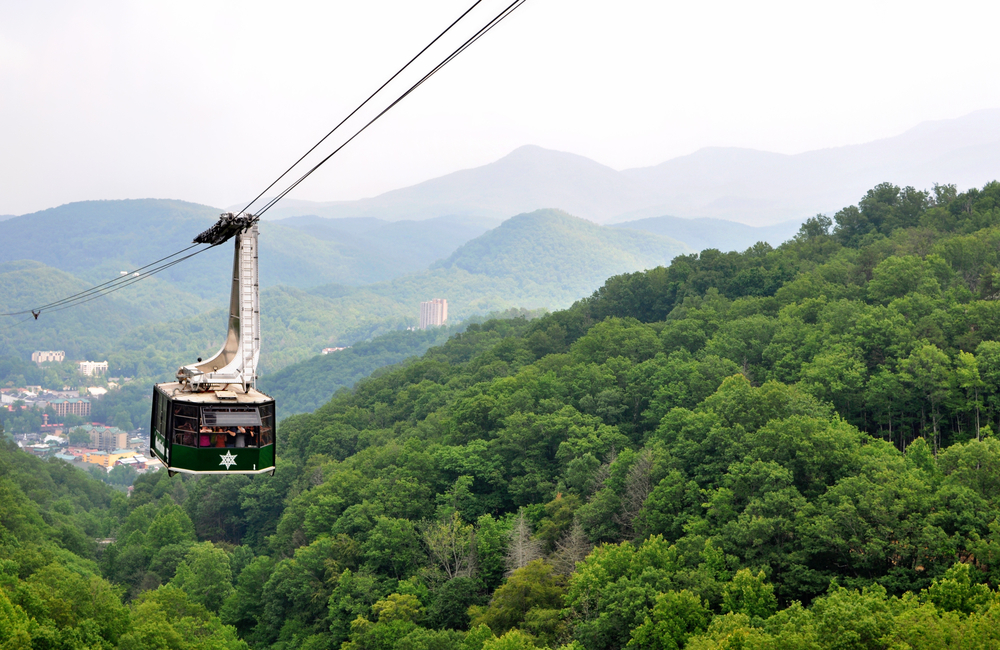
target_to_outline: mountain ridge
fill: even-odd
[[[995,178],[1000,167],[1000,109],[988,109],[950,120],[925,121],[900,134],[864,143],[819,149],[795,154],[783,154],[736,147],[706,147],[649,167],[615,170],[583,156],[526,145],[493,162],[400,188],[366,199],[320,203],[290,202],[270,212],[276,218],[308,213],[330,218],[377,216],[388,219],[422,219],[447,215],[474,216],[506,215],[553,207],[599,223],[613,223],[660,215],[688,218],[717,218],[761,227],[833,212],[851,203],[881,181],[927,189],[937,182],[953,182],[961,188],[978,187]]]

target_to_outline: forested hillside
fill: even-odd
[[[373,258],[381,259],[399,269],[395,275],[424,269],[437,260],[446,257],[463,244],[498,226],[502,220],[467,216],[445,216],[419,221],[387,221],[373,217],[333,219],[315,216],[296,216],[265,223],[296,229],[309,234],[313,238],[326,241],[337,241],[355,250],[355,255],[362,263]]]
[[[83,304],[80,308],[62,309],[57,305],[41,319],[35,320],[27,314],[0,319],[0,355],[26,359],[34,349],[63,349],[73,358],[83,358],[94,353],[105,354],[117,338],[146,323],[162,321],[165,317],[175,319],[190,318],[209,307],[212,303],[180,290],[154,277],[97,301]],[[31,306],[50,303],[88,289],[93,286],[70,274],[34,261],[23,260],[14,262],[0,262],[0,311],[22,311]]]
[[[388,332],[328,355],[318,355],[304,361],[288,366],[273,374],[261,377],[258,387],[279,401],[281,417],[313,411],[328,401],[337,390],[351,387],[358,381],[382,368],[417,358],[430,348],[442,344],[455,334],[464,331],[468,325],[489,319],[534,318],[540,316],[545,310],[512,309],[501,313],[493,313],[489,317],[471,318],[457,325],[438,327],[425,330],[409,330]]]
[[[609,276],[631,269],[642,269],[655,267],[681,253],[691,251],[688,246],[667,236],[639,233],[625,229],[608,229],[570,215],[560,210],[538,210],[510,218],[498,227],[458,248],[451,256],[434,264],[432,268],[464,270],[472,274],[496,277],[512,277],[521,285],[535,284],[541,286],[551,284],[558,290],[585,293],[590,286],[598,286]]]
[[[250,647],[279,649],[410,650],[817,648],[993,648],[1000,642],[1000,313],[996,298],[1000,263],[1000,182],[964,193],[939,185],[932,194],[882,184],[830,219],[818,215],[778,249],[762,244],[739,254],[707,250],[646,272],[618,275],[571,308],[535,319],[494,320],[471,326],[417,360],[360,382],[314,412],[285,419],[278,428],[279,462],[275,477],[142,477],[129,500],[112,500],[106,533],[117,539],[99,556],[102,577],[121,588],[133,625],[108,630],[49,615],[55,628],[97,630],[110,647],[137,647],[138,621],[147,635],[187,629],[193,616],[222,644],[231,627]],[[31,631],[27,586],[45,579],[35,564],[2,585],[8,627],[0,623],[0,644],[21,633],[40,649],[50,642]],[[199,637],[181,631],[174,648]]]
[[[123,602],[123,589],[101,577],[99,542],[115,529],[121,531],[130,509],[134,520],[155,511],[147,524],[159,535],[149,540],[150,547],[158,548],[195,539],[182,508],[164,502],[144,513],[123,495],[60,461],[41,461],[0,440],[0,645],[4,650],[110,648],[134,650],[153,648],[237,650],[248,646],[228,627],[181,589],[170,587],[147,592],[129,602]]]

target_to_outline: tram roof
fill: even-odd
[[[271,397],[253,388],[244,393],[242,386],[234,385],[227,386],[225,391],[190,392],[182,389],[182,384],[177,382],[155,384],[157,388],[166,394],[171,400],[202,404],[261,404],[273,401]],[[217,395],[224,392],[224,395]]]

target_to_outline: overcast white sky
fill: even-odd
[[[577,153],[618,169],[650,165],[709,146],[741,146],[786,153],[862,142],[895,135],[923,121],[958,117],[978,109],[1000,106],[995,28],[1000,18],[1000,2],[670,2],[643,0],[528,0],[527,4],[352,143],[292,195],[305,200],[357,199],[497,159],[525,143]],[[21,214],[77,200],[158,197],[225,206],[249,200],[473,1],[469,0],[330,2],[172,0],[168,2],[0,0],[0,214]],[[482,0],[489,12],[503,6],[498,0]]]

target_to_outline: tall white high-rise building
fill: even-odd
[[[65,358],[65,351],[36,351],[32,353],[32,361],[38,364],[49,362],[62,362]]]
[[[88,361],[82,361],[78,363],[78,369],[81,374],[88,376],[102,375],[106,373],[109,366],[107,361],[100,362]]]
[[[426,329],[433,326],[440,326],[444,324],[447,319],[448,311],[448,307],[447,300],[438,298],[430,301],[420,303],[420,329]]]

